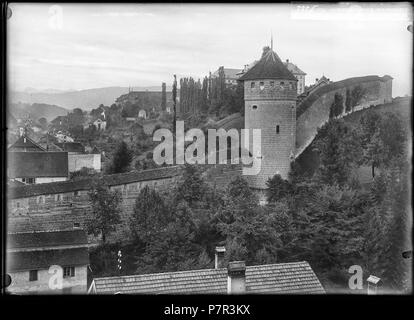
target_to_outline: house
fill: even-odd
[[[304,72],[296,65],[290,62],[288,58],[285,63],[284,61],[284,64],[291,73],[295,76],[298,81],[297,86],[297,94],[299,95],[305,92],[305,79],[306,73]]]
[[[139,110],[138,114],[138,118],[147,119],[147,113],[144,109],[140,109],[142,110]]]
[[[56,135],[56,137],[58,141],[58,142],[62,143],[67,142],[74,142],[74,139],[67,134],[61,131],[59,131]]]
[[[42,152],[46,151],[46,150],[27,136],[27,135],[24,134],[19,137],[19,139],[8,148],[8,151],[13,152]]]
[[[223,267],[224,247],[216,247],[215,269],[209,269],[136,275],[112,277],[94,278],[88,290],[89,294],[146,294],[324,294],[325,290],[310,266],[307,262],[280,263],[276,264],[246,266],[244,261],[238,261],[230,262],[227,267]]]
[[[315,83],[308,88],[307,93],[309,94],[314,91],[320,87],[321,87],[328,84],[332,83],[329,78],[327,78],[323,75],[320,79],[316,78],[315,81]]]
[[[99,118],[95,120],[92,124],[98,131],[104,131],[106,129],[106,125],[107,123],[105,119],[104,119]]]
[[[87,268],[89,264],[88,242],[85,232],[81,229],[72,229],[72,230],[33,232],[9,233],[7,237],[6,271],[11,277],[11,283],[7,290],[8,293],[19,294],[34,294],[61,293],[65,294],[74,293],[86,293],[87,287]]]
[[[60,150],[68,153],[68,164],[69,172],[73,172],[78,171],[84,168],[92,169],[98,172],[102,171],[101,170],[101,153],[95,148],[91,152],[87,153],[83,144],[79,142],[72,142],[68,143],[54,143]]]
[[[239,73],[241,72],[241,69],[227,68],[225,68],[222,66],[212,74],[212,77],[215,78],[219,77],[220,69],[222,68],[224,73],[225,79],[225,84],[228,85],[236,85],[239,77]]]
[[[7,158],[8,164],[7,171],[8,179],[15,180],[28,184],[55,182],[58,181],[67,181],[69,176],[68,165],[68,152],[47,152],[43,151],[12,152],[8,152]]]

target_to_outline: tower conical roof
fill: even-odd
[[[243,75],[239,79],[240,81],[262,79],[277,79],[290,80],[297,81],[296,77],[290,72],[278,56],[273,50],[269,48],[267,52],[265,52],[260,60],[250,69]]]

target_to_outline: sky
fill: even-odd
[[[173,76],[201,78],[223,66],[227,68],[240,68],[260,58],[263,46],[270,45],[271,33],[274,41],[273,48],[282,60],[288,59],[307,73],[306,84],[311,84],[323,75],[335,81],[357,76],[389,74],[393,77],[393,96],[411,94],[412,76],[412,33],[407,30],[407,26],[412,23],[412,7],[408,4],[370,3],[363,5],[359,3],[333,5],[223,4],[118,4],[10,4],[12,14],[7,24],[8,64],[8,86],[12,90],[38,89],[77,90],[115,86],[157,86],[164,82],[171,86]]]

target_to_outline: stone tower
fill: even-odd
[[[261,154],[253,154],[253,157],[261,158],[261,171],[256,175],[245,176],[249,184],[252,188],[261,190],[266,189],[266,182],[276,174],[280,174],[282,178],[287,179],[290,168],[290,164],[294,157],[295,150],[296,118],[297,79],[287,68],[275,52],[270,47],[264,47],[261,59],[250,69],[238,79],[244,83],[245,117],[245,129],[261,129]],[[252,140],[251,131],[250,133],[250,141]]]

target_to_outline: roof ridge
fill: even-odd
[[[71,231],[84,231],[85,233],[84,229],[80,228],[71,229],[67,228],[69,229],[57,229],[41,230],[23,231],[11,232],[7,232],[7,235],[24,234],[44,233],[60,232]]]
[[[104,279],[106,280],[119,279],[123,279],[135,277],[140,277],[145,276],[145,277],[157,275],[174,274],[185,273],[203,271],[225,270],[228,270],[225,266],[224,268],[220,268],[218,269],[214,268],[202,269],[188,270],[176,271],[172,271],[156,273],[132,274],[134,275],[117,276],[105,277],[94,278],[93,281],[98,280]],[[294,262],[278,263],[268,264],[254,265],[246,266],[246,271],[247,269],[248,268],[258,267],[271,266],[290,265],[297,264],[301,264],[305,263],[310,266],[308,262],[303,260],[303,261]]]

